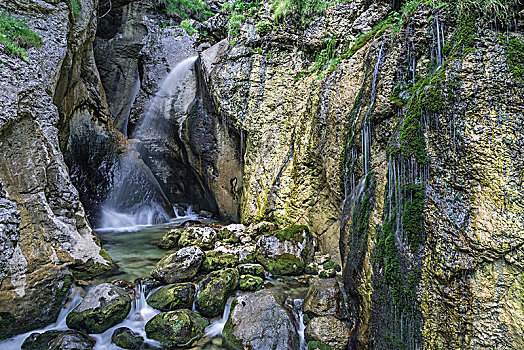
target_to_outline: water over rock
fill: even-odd
[[[126,327],[122,327],[115,330],[112,336],[111,341],[116,345],[122,348],[127,349],[138,349],[144,342],[144,338],[130,329]]]
[[[194,341],[203,336],[205,327],[209,324],[208,320],[193,311],[184,309],[173,311],[160,313],[147,322],[145,328],[148,338],[156,340],[168,347],[187,347]]]
[[[163,287],[151,294],[147,300],[147,303],[154,308],[165,312],[168,311],[173,311],[177,309],[191,309],[196,289],[195,285],[192,283],[180,283],[178,284],[171,284]]]
[[[108,283],[104,283],[93,287],[88,292],[80,304],[67,315],[66,322],[68,327],[90,333],[101,333],[123,321],[127,316],[131,308],[131,299],[124,289],[120,288]]]
[[[284,295],[277,291],[271,290],[263,290],[250,294],[239,296],[233,303],[233,308],[224,327],[223,334],[224,340],[228,347],[237,350],[242,350],[246,348],[259,349],[267,349],[294,350],[299,349],[299,338],[294,317],[289,309],[284,306],[285,299]]]
[[[317,341],[329,346],[334,350],[345,350],[348,346],[350,335],[350,331],[343,322],[333,316],[324,316],[322,317],[315,317],[309,322],[305,330],[305,337],[307,341]]]
[[[205,276],[198,284],[198,291],[196,297],[196,306],[198,311],[207,316],[216,316],[222,313],[226,304],[228,298],[232,295],[239,284],[239,277],[238,270],[234,268],[229,268],[212,272]]]
[[[204,259],[205,255],[200,248],[192,246],[194,247],[186,247],[182,248],[176,252],[166,256],[160,260],[150,274],[155,278],[165,283],[172,283],[183,282],[192,279],[197,273],[201,266]]]

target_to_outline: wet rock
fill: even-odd
[[[258,264],[242,264],[237,267],[240,275],[244,275],[248,274],[253,276],[257,276],[263,278],[265,278],[265,271],[262,265]]]
[[[306,274],[317,275],[318,275],[318,268],[316,264],[312,262],[306,265],[304,271]]]
[[[268,222],[264,221],[257,224],[250,226],[249,230],[253,236],[253,237],[257,237],[263,234],[272,232],[276,230],[277,228],[275,224]]]
[[[214,248],[215,241],[217,240],[217,232],[213,228],[207,227],[190,227],[182,231],[178,243],[179,247],[197,246],[204,250],[208,250]]]
[[[170,347],[183,347],[188,346],[194,341],[203,336],[205,327],[209,324],[208,320],[193,311],[183,309],[174,311],[160,313],[147,322],[145,328],[147,337],[158,341],[164,345]]]
[[[127,349],[138,349],[144,342],[144,338],[130,329],[126,327],[122,327],[115,330],[112,336],[111,342],[122,348]]]
[[[255,291],[261,288],[263,284],[264,280],[257,276],[253,276],[248,274],[246,275],[241,275],[239,285],[240,290],[247,291]]]
[[[201,249],[197,247],[185,247],[161,259],[152,271],[151,274],[154,278],[169,284],[171,283],[182,282],[192,279],[197,273],[201,266],[205,256]]]
[[[323,270],[319,272],[319,276],[322,278],[332,278],[336,277],[337,273],[335,269],[326,269],[328,270]]]
[[[338,283],[336,279],[327,279],[323,280],[319,280],[315,282],[310,286],[305,298],[302,311],[310,317],[331,315],[343,320],[346,316],[346,313],[343,296]]]
[[[24,342],[20,348],[24,350],[81,350],[91,350],[95,345],[96,341],[84,333],[74,330],[61,331],[51,330],[40,334],[36,333],[31,334]]]
[[[201,313],[207,316],[216,316],[221,314],[224,309],[228,298],[232,295],[239,284],[239,277],[238,270],[233,268],[229,268],[212,272],[205,276],[198,284],[198,291],[196,297],[196,307]]]
[[[147,278],[139,278],[135,280],[135,284],[139,287],[140,291],[146,295],[147,295],[153,290],[156,288],[161,286],[162,284],[161,282],[153,278],[149,277]]]
[[[154,308],[163,311],[172,311],[178,309],[191,309],[196,289],[195,285],[192,283],[182,283],[178,284],[173,284],[165,286],[155,292],[147,299],[147,303]]]
[[[131,307],[131,299],[127,293],[123,289],[107,283],[102,283],[90,289],[80,304],[67,315],[66,322],[68,327],[88,333],[101,333],[121,322],[127,317]]]
[[[333,350],[331,346],[327,345],[317,341],[309,341],[308,344],[308,350]]]
[[[264,290],[249,294],[240,296],[233,302],[232,309],[223,331],[223,339],[227,346],[233,349],[240,350],[247,348],[258,349],[268,349],[291,350],[299,349],[299,338],[292,314],[284,305],[285,298],[282,293],[272,290]]]
[[[270,273],[278,275],[298,275],[302,273],[307,262],[311,259],[313,252],[313,240],[311,235],[307,226],[294,226],[289,228],[269,234],[265,234],[258,239],[256,246],[256,255],[257,259]]]
[[[184,231],[181,229],[172,229],[162,237],[160,241],[156,244],[159,248],[164,249],[171,249],[177,247],[181,234]]]
[[[329,346],[334,350],[346,350],[349,342],[350,331],[342,321],[333,316],[314,317],[308,324],[305,330],[305,337],[307,341],[317,341]]]
[[[221,251],[210,251],[206,252],[206,256],[202,266],[202,272],[209,272],[218,270],[226,268],[231,268],[236,267],[239,263],[239,258],[237,254],[231,254]]]
[[[316,254],[314,257],[314,262],[318,265],[322,265],[328,262],[331,258],[329,254]]]

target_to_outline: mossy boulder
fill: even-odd
[[[257,276],[253,276],[248,274],[249,275],[241,275],[239,285],[240,290],[245,291],[254,291],[258,290],[262,287],[264,280],[261,278]]]
[[[124,289],[108,283],[102,283],[90,289],[80,304],[67,315],[66,321],[67,327],[89,333],[101,333],[121,322],[127,317],[131,307],[131,299]]]
[[[265,278],[265,271],[263,266],[259,264],[255,264],[249,263],[251,264],[242,264],[237,267],[240,275],[248,275],[257,276],[263,278]]]
[[[228,348],[237,350],[250,349],[266,349],[295,350],[300,348],[300,343],[298,334],[293,315],[289,309],[284,306],[285,302],[285,296],[280,292],[273,290],[262,290],[257,292],[240,296],[236,298],[232,305],[232,310],[224,327],[223,334],[223,340]]]
[[[324,270],[320,271],[319,276],[322,278],[332,278],[336,277],[337,273],[335,269],[327,269],[329,270]]]
[[[157,246],[162,249],[171,249],[177,247],[181,234],[184,231],[180,229],[172,229],[163,236],[161,240],[157,243]]]
[[[215,243],[217,239],[217,232],[213,228],[209,227],[201,227],[195,226],[193,227],[189,227],[180,233],[180,237],[178,241],[178,246],[182,247],[193,246],[197,246],[204,250],[213,249]]]
[[[316,317],[311,320],[306,327],[305,332],[305,337],[307,341],[316,341],[329,346],[334,350],[345,350],[348,346],[350,335],[350,331],[345,324],[334,316],[324,316],[320,317]]]
[[[308,342],[308,350],[334,350],[330,346],[317,341],[312,341]]]
[[[203,336],[205,327],[209,324],[208,320],[197,313],[186,309],[167,312],[163,312],[155,316],[146,323],[145,330],[148,338],[153,339],[168,347],[184,347],[188,346],[193,342]]]
[[[276,225],[270,222],[263,221],[259,223],[251,226],[250,229],[251,235],[254,237],[260,236],[260,235],[272,232],[276,230],[277,229]]]
[[[331,315],[343,320],[347,315],[342,292],[336,279],[326,279],[324,280],[318,280],[312,284],[309,288],[303,303],[303,312],[311,318],[318,316],[326,316]]]
[[[302,273],[306,264],[312,259],[313,249],[313,238],[306,226],[293,226],[293,227],[263,235],[257,240],[256,249],[256,259],[271,273],[277,275],[298,275]]]
[[[177,284],[172,284],[164,286],[155,292],[147,299],[147,303],[154,308],[163,311],[172,311],[178,309],[191,309],[196,289],[195,285],[192,283],[181,283]]]
[[[220,251],[208,251],[204,260],[202,267],[202,271],[206,273],[226,268],[231,268],[236,267],[239,263],[239,258],[238,254],[231,254],[226,252]]]
[[[126,327],[122,327],[115,330],[112,336],[112,343],[122,348],[127,349],[138,349],[144,342],[144,338],[130,329]]]
[[[201,313],[207,316],[213,317],[221,314],[226,304],[227,300],[235,291],[239,284],[239,277],[238,270],[234,268],[229,268],[212,272],[205,276],[198,285],[198,291],[196,297],[196,307]]]
[[[314,275],[318,275],[318,269],[317,265],[313,262],[309,262],[305,267],[304,272],[307,274]]]
[[[196,276],[204,260],[205,256],[203,252],[200,248],[194,246],[192,247],[185,247],[172,254],[168,255],[160,260],[150,274],[155,278],[167,284],[189,281],[189,280]]]
[[[96,341],[85,333],[74,330],[61,331],[51,330],[40,334],[38,333],[33,333],[28,337],[25,340],[21,347],[24,350],[74,350],[72,349],[90,350],[94,348]]]

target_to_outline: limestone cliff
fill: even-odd
[[[43,47],[28,49],[28,61],[1,53],[0,93],[0,244],[2,248],[0,271],[0,338],[38,327],[55,320],[74,276],[89,276],[110,268],[112,263],[100,248],[97,238],[86,219],[83,206],[80,202],[78,192],[72,184],[60,148],[69,118],[75,110],[81,109],[91,113],[105,109],[91,49],[96,25],[95,0],[84,0],[78,16],[73,21],[73,14],[66,1],[1,1],[0,12],[19,18],[26,18],[29,27],[43,38]]]

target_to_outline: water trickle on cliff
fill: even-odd
[[[170,204],[162,189],[160,184],[146,164],[144,143],[152,139],[159,141],[163,140],[162,136],[165,131],[165,121],[172,117],[171,112],[173,107],[178,107],[182,110],[187,111],[188,105],[180,106],[174,106],[181,101],[184,105],[188,99],[177,97],[181,94],[185,94],[184,80],[192,68],[198,57],[194,56],[186,59],[175,66],[165,78],[143,118],[133,132],[134,139],[128,141],[125,153],[113,170],[113,185],[102,207],[98,228],[104,230],[115,230],[132,231],[148,226],[168,222],[172,213]],[[178,121],[178,125],[183,125],[183,120],[187,117],[187,113],[182,113]],[[178,133],[181,135],[181,128]]]

